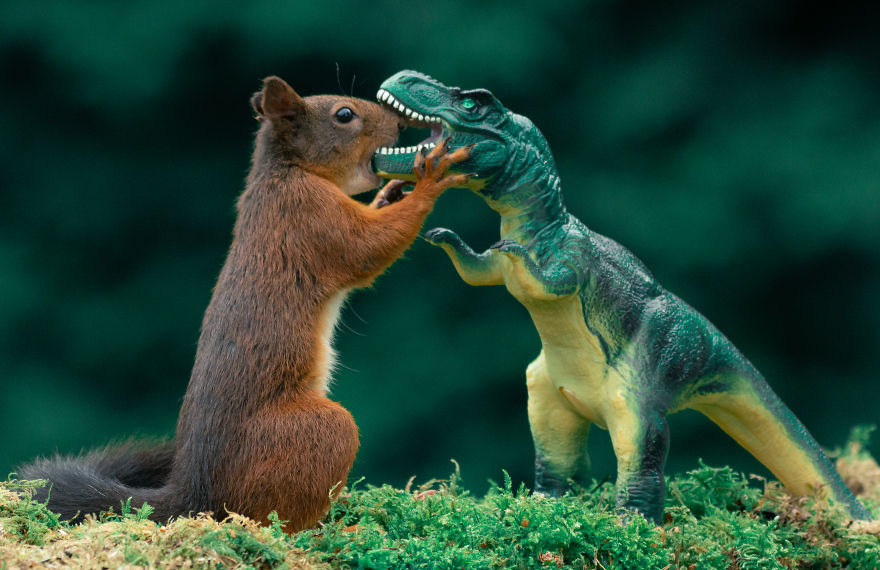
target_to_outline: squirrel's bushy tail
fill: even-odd
[[[163,489],[172,467],[175,453],[174,441],[152,442],[130,440],[119,444],[111,445],[76,456],[56,456],[38,459],[19,468],[15,474],[21,480],[46,479],[50,483],[36,492],[35,499],[41,501],[48,499],[48,508],[61,515],[62,519],[79,523],[86,514],[111,510],[119,512],[121,504],[131,499],[131,508],[140,508],[145,501],[155,508],[153,519],[163,520],[168,518]]]

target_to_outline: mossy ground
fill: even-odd
[[[525,488],[514,489],[508,478],[500,485],[492,485],[485,497],[474,497],[461,488],[457,471],[449,478],[399,490],[386,486],[362,488],[357,484],[342,494],[317,528],[287,536],[278,521],[267,527],[235,514],[219,522],[206,514],[161,525],[148,521],[148,510],[133,510],[121,504],[119,514],[108,513],[75,526],[67,525],[41,504],[28,499],[28,490],[35,484],[11,479],[0,483],[0,569],[44,567],[305,568],[627,568],[758,568],[880,568],[880,523],[851,523],[837,506],[810,499],[788,497],[777,483],[701,464],[697,469],[669,481],[664,523],[658,528],[637,516],[622,517],[612,508],[613,488],[609,482],[557,499],[531,495]],[[880,519],[880,467],[863,449],[864,432],[860,432],[840,454],[837,468],[875,516]]]

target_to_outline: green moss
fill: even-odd
[[[324,559],[336,565],[372,567],[449,568],[457,567],[478,568],[531,567],[562,562],[591,567],[601,564],[606,568],[648,568],[662,566],[668,558],[660,544],[661,531],[640,517],[631,517],[625,526],[603,498],[606,493],[571,495],[558,499],[530,495],[523,487],[515,491],[506,476],[504,486],[493,485],[484,498],[475,499],[460,489],[455,475],[447,482],[434,482],[414,492],[395,489],[387,485],[352,491],[333,506],[329,519],[320,530],[303,532],[294,537],[294,544],[321,553]]]
[[[146,519],[152,510],[146,505],[140,509],[131,509],[129,503],[120,505],[119,513],[107,512],[98,517],[88,516],[82,524],[71,526],[31,498],[33,488],[43,485],[44,481],[26,482],[10,479],[0,483],[0,562],[10,568],[45,566],[63,566],[115,568],[137,566],[150,568],[159,566],[201,568],[306,568],[325,567],[318,562],[313,562],[300,550],[291,547],[286,536],[275,527],[263,527],[245,517],[233,515],[219,522],[206,515],[176,520],[164,526]]]
[[[147,520],[149,509],[134,511],[125,504],[116,512],[88,518],[82,525],[70,526],[30,498],[30,489],[39,484],[10,480],[0,483],[0,558],[13,567],[49,562],[113,568],[129,565],[152,567],[160,565],[212,568],[536,568],[727,568],[750,569],[880,567],[880,523],[849,521],[840,507],[814,498],[792,498],[776,482],[743,475],[727,467],[716,468],[700,463],[696,469],[669,480],[664,521],[658,528],[638,515],[618,513],[613,506],[613,485],[605,483],[555,499],[530,494],[524,487],[515,489],[506,473],[502,484],[491,483],[485,496],[474,497],[460,485],[458,469],[448,479],[397,489],[387,485],[362,487],[358,481],[333,502],[330,513],[316,528],[287,536],[282,521],[273,515],[267,528],[237,514],[219,522],[205,515],[160,525]],[[878,465],[863,449],[864,442],[855,440],[839,453],[838,468],[852,486],[860,485],[864,494],[876,493]],[[870,503],[876,517],[880,510]]]
[[[32,499],[35,489],[45,486],[47,481],[22,481],[14,478],[11,474],[6,481],[0,484],[0,528],[2,532],[0,536],[0,544],[9,539],[18,540],[31,545],[40,545],[44,543],[46,536],[62,526],[57,514],[53,513],[43,504]]]

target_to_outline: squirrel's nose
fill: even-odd
[[[403,119],[398,119],[398,127],[399,131],[402,131],[406,129],[407,128],[407,124],[405,123]]]

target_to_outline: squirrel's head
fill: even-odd
[[[282,79],[271,75],[264,80],[263,89],[252,96],[251,103],[262,126],[255,157],[261,155],[270,160],[293,164],[333,182],[349,196],[378,187],[382,181],[372,170],[371,159],[378,148],[394,144],[405,124],[397,114],[373,102],[351,97],[324,95],[301,97]]]

